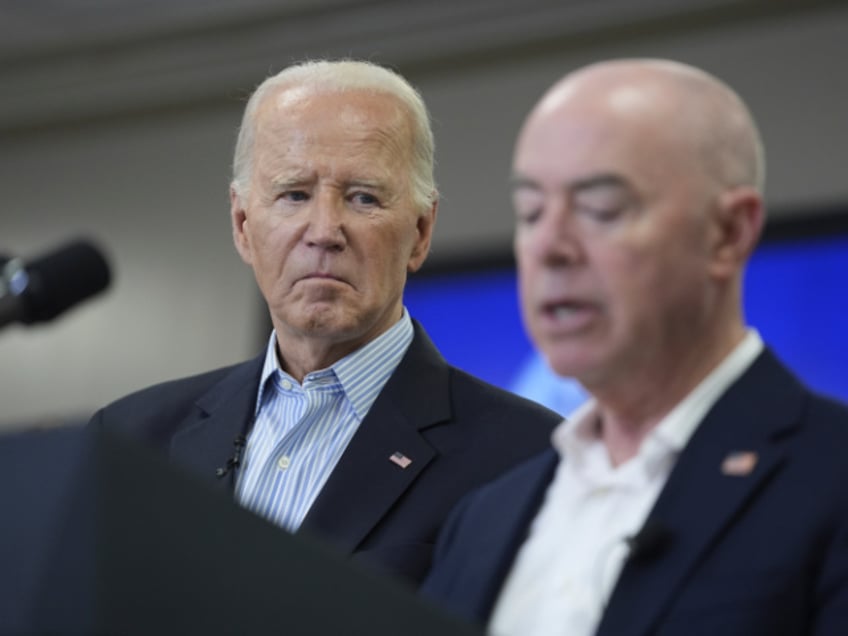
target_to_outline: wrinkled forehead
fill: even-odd
[[[400,192],[410,183],[410,139],[401,110],[390,96],[363,91],[314,92],[310,90],[277,90],[262,103],[256,119],[256,141],[253,148],[254,178],[259,183],[282,183],[313,179],[317,175],[342,181],[358,181],[389,184]]]
[[[319,137],[324,131],[337,133],[339,129],[348,130],[353,134],[371,136],[387,141],[394,140],[399,147],[412,143],[409,117],[399,99],[390,94],[369,89],[345,89],[303,86],[278,86],[264,98],[258,110],[255,124],[258,132],[269,131],[307,132],[314,137]]]
[[[412,163],[412,137],[407,115],[394,96],[368,90],[319,90],[297,87],[277,89],[262,102],[256,121],[256,142],[253,150],[257,170],[276,172],[293,163],[317,169],[317,161],[329,169],[361,173],[380,173],[395,172],[398,177],[408,177]]]

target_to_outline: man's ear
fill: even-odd
[[[417,232],[417,237],[410,256],[407,267],[407,271],[411,273],[418,271],[428,256],[437,215],[438,207],[438,199],[435,199],[431,206],[422,212],[418,217],[416,226]]]
[[[249,238],[246,232],[247,219],[244,199],[238,192],[233,184],[230,187],[230,212],[234,244],[243,261],[248,265],[252,265],[252,252]]]
[[[730,278],[742,270],[756,247],[763,229],[765,218],[765,211],[762,196],[754,187],[742,186],[726,191],[720,195],[714,213],[713,224],[714,238],[711,248],[711,271],[714,276],[721,279]]]

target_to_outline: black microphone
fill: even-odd
[[[670,545],[673,539],[673,532],[660,521],[649,519],[636,534],[625,539],[629,549],[627,560],[633,562],[651,560],[661,555]]]
[[[233,456],[226,460],[225,466],[216,469],[216,477],[221,478],[228,474],[231,471],[239,467],[241,463],[242,451],[246,444],[246,439],[244,435],[239,435],[234,440],[234,449]]]
[[[20,258],[9,259],[2,267],[0,274],[0,329],[9,323],[17,322],[27,325],[51,320],[78,303],[101,292],[109,285],[111,277],[109,266],[103,254],[91,243],[78,238],[25,264]]]

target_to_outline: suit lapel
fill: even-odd
[[[767,486],[769,480],[780,468],[784,458],[782,441],[798,420],[803,400],[802,388],[769,352],[765,351],[709,412],[682,453],[648,520],[669,531],[668,543],[656,557],[626,562],[597,632],[598,636],[611,636],[624,633],[639,635],[652,633],[678,592],[748,502]],[[752,470],[727,470],[726,459],[735,452],[756,453],[756,463]]]
[[[520,549],[528,537],[530,526],[539,512],[559,464],[560,455],[553,448],[549,448],[529,463],[522,466],[520,477],[512,479],[507,487],[498,489],[496,505],[498,512],[497,523],[493,523],[477,538],[474,546],[466,546],[469,560],[464,575],[470,579],[469,584],[463,586],[462,590],[456,592],[459,597],[470,593],[469,608],[482,620],[491,615],[498,597]]]
[[[235,470],[230,470],[222,477],[216,477],[216,470],[225,466],[234,453],[234,441],[238,436],[247,434],[252,423],[264,355],[238,366],[196,402],[192,411],[172,439],[170,451],[171,459],[177,464],[185,467],[215,487],[225,491],[233,489]]]
[[[302,530],[329,539],[345,553],[353,552],[366,536],[388,512],[427,465],[436,458],[436,452],[423,436],[422,430],[450,419],[449,368],[419,325],[414,321],[415,335],[407,352],[372,406],[304,520]],[[412,461],[404,468],[390,459],[396,451]]]

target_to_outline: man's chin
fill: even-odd
[[[337,339],[344,340],[352,328],[351,322],[335,315],[317,314],[309,317],[301,323],[300,331],[306,336],[318,338]]]
[[[303,337],[336,340],[344,340],[357,333],[359,322],[355,318],[355,312],[347,311],[336,303],[312,303],[308,309],[293,316],[289,315],[284,322],[288,332]]]
[[[546,358],[549,368],[557,375],[564,378],[572,378],[582,382],[586,380],[591,380],[603,374],[602,366],[596,356],[584,351],[552,351]]]

